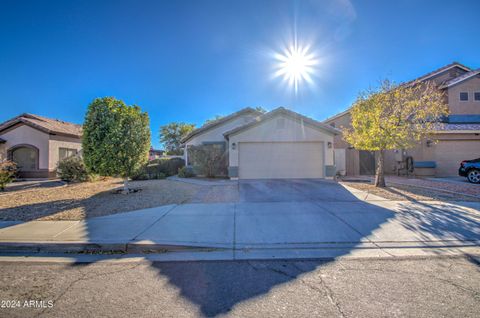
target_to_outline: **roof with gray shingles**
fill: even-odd
[[[411,85],[428,79],[451,68],[458,67],[468,72],[460,76],[451,80],[452,81],[472,72],[472,69],[460,63],[456,62],[453,62],[449,64],[439,68],[433,71],[416,78],[416,79],[404,83],[401,85],[406,86]],[[322,122],[327,122],[342,116],[349,113],[351,109],[351,107],[349,107],[349,108],[326,119]],[[440,86],[440,88],[446,88],[445,83]]]
[[[480,74],[480,69],[476,69],[478,70],[471,71],[461,75],[446,82],[440,86],[441,89],[449,87],[455,85],[473,77],[479,74]]]
[[[257,125],[262,122],[271,118],[279,114],[282,114],[292,118],[300,120],[304,123],[329,132],[333,134],[340,134],[341,131],[329,125],[320,122],[313,119],[292,111],[283,107],[280,107],[273,110],[258,117],[254,121],[233,129],[224,133],[224,136],[228,137],[230,135],[250,128]]]
[[[435,131],[439,132],[446,131],[450,132],[461,131],[480,131],[480,123],[464,124],[441,123],[440,123],[439,123],[435,129]]]
[[[249,107],[248,107],[238,111],[227,116],[225,116],[212,122],[207,123],[200,127],[194,130],[187,135],[181,139],[181,143],[185,143],[186,142],[195,136],[207,131],[218,126],[239,116],[247,114],[254,114],[259,116],[263,113],[261,112]]]
[[[22,123],[32,127],[50,134],[58,134],[71,136],[76,137],[81,137],[82,133],[82,126],[80,125],[55,119],[48,118],[41,116],[25,113],[0,124],[0,132],[1,132],[17,124]]]
[[[472,69],[460,63],[456,62],[449,63],[451,64],[446,65],[428,73],[416,78],[415,79],[404,83],[403,85],[406,85],[413,84],[416,82],[421,82],[441,73],[449,69],[456,67],[460,68],[468,72],[472,71]]]

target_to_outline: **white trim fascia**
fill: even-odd
[[[466,80],[470,79],[470,78],[475,76],[479,74],[480,74],[480,70],[476,70],[478,71],[472,71],[470,75],[459,79],[450,83],[440,86],[441,89],[453,86]]]
[[[437,130],[432,133],[437,134],[453,134],[457,133],[468,134],[480,134],[480,130],[447,130],[443,131],[439,130]]]
[[[458,67],[468,72],[470,72],[473,70],[459,64],[454,64],[447,68],[443,69],[431,74],[427,75],[425,75],[425,77],[416,78],[418,79],[415,81],[423,81],[435,76],[451,69],[455,67]]]

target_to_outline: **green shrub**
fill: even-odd
[[[225,146],[221,144],[211,144],[207,145],[190,146],[188,152],[188,153],[194,164],[194,170],[200,172],[198,173],[207,177],[218,177],[227,175],[227,158],[225,148]]]
[[[157,173],[162,173],[166,175],[167,176],[172,176],[177,174],[179,168],[184,167],[185,165],[185,161],[181,158],[160,158],[150,161],[147,166],[148,167],[152,167],[148,169],[150,170],[148,171],[154,171]]]
[[[179,169],[185,166],[184,160],[180,158],[161,158],[150,161],[147,165],[143,166],[139,169],[136,172],[132,177],[132,180],[164,179],[169,176],[176,175]]]
[[[122,101],[111,97],[96,98],[88,107],[83,126],[82,146],[85,165],[88,169],[88,171],[102,176],[121,177],[124,179],[124,186],[123,193],[129,193],[128,184],[128,178],[132,177],[138,169],[148,161],[148,155],[150,147],[150,132],[149,117],[147,113],[141,111],[140,107],[135,105],[129,106]]]
[[[6,185],[14,180],[17,170],[17,166],[15,162],[6,160],[1,162],[0,163],[0,191],[4,191]]]
[[[178,177],[183,178],[190,178],[195,176],[191,168],[183,167],[178,169]]]
[[[132,180],[148,180],[149,178],[149,177],[146,171],[146,166],[143,166],[134,173],[131,177]]]
[[[90,177],[87,171],[84,163],[82,158],[78,156],[73,156],[60,160],[57,166],[57,173],[60,178],[65,181],[70,182],[80,182],[89,181]]]

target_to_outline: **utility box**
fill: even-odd
[[[395,161],[398,162],[402,162],[404,161],[407,154],[405,150],[395,150]]]

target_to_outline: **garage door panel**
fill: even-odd
[[[247,143],[239,143],[239,177],[243,179],[280,178],[320,178],[324,177],[323,170],[323,142],[269,142]]]
[[[436,171],[436,176],[456,176],[458,173],[458,169],[461,161],[480,158],[480,140],[441,140],[435,146],[435,157],[437,166]]]

